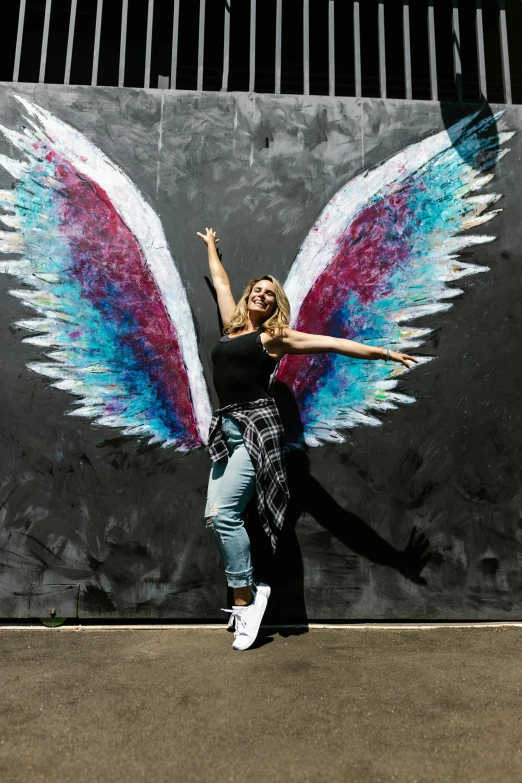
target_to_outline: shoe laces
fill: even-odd
[[[244,613],[248,606],[238,606],[231,609],[223,608],[220,610],[230,614],[228,625],[229,627],[235,623],[235,637],[244,629],[245,625]]]

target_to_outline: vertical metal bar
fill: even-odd
[[[171,61],[171,78],[170,83],[171,89],[176,89],[177,73],[178,42],[179,30],[179,8],[180,0],[174,0],[173,25],[172,50]]]
[[[501,43],[502,65],[503,78],[504,96],[504,101],[507,105],[512,103],[512,97],[510,71],[509,55],[507,31],[506,17],[505,0],[499,0],[500,4],[500,33]]]
[[[223,71],[222,78],[222,84],[221,91],[228,91],[229,66],[230,54],[230,20],[231,0],[225,0],[224,37]]]
[[[124,86],[125,70],[126,46],[127,28],[128,6],[128,0],[123,0],[122,11],[121,31],[120,36],[120,47],[119,70],[119,77],[118,86],[122,87]]]
[[[360,17],[359,0],[354,0],[353,11],[353,23],[354,45],[355,86],[355,91],[356,97],[361,97],[362,93],[361,60],[360,22]]]
[[[198,48],[197,84],[197,90],[202,92],[203,88],[204,57],[204,45],[205,23],[205,4],[206,0],[200,0],[199,19]]]
[[[329,0],[328,35],[329,68],[329,96],[335,96],[335,19],[334,14],[335,10],[334,5],[334,0]]]
[[[452,21],[453,43],[454,74],[458,103],[462,102],[463,97],[462,90],[462,72],[461,51],[460,32],[459,13],[458,0],[453,0],[453,14]]]
[[[482,5],[482,0],[476,0],[476,23],[477,45],[478,64],[479,74],[479,87],[482,100],[487,101],[487,88],[486,71],[483,28]]]
[[[275,59],[275,94],[281,94],[281,55],[282,33],[282,0],[277,0],[276,11],[276,36]]]
[[[44,20],[43,33],[41,49],[39,76],[39,83],[43,83],[45,78],[45,71],[47,55],[51,8],[52,0],[46,0]]]
[[[309,45],[309,0],[303,0],[303,95],[309,95],[310,91],[310,84]]]
[[[429,65],[430,73],[431,95],[431,100],[436,101],[438,100],[437,67],[436,60],[435,24],[434,13],[434,0],[428,0],[428,26],[429,48]]]
[[[101,32],[101,27],[103,8],[103,0],[97,0],[97,8],[96,19],[95,36],[91,85],[93,86],[97,86],[98,70]]]
[[[250,21],[250,54],[249,77],[249,92],[253,92],[255,88],[255,72],[256,50],[256,0],[251,0]]]
[[[407,100],[412,100],[412,86],[411,63],[410,25],[409,16],[409,0],[404,0],[403,5],[403,36],[404,58],[405,91],[405,96]]]
[[[21,0],[19,11],[17,34],[15,54],[15,59],[13,71],[13,82],[18,82],[19,78],[20,63],[24,24],[26,5],[26,0]]]
[[[152,40],[154,9],[154,0],[149,0],[148,7],[146,41],[145,67],[144,78],[144,87],[149,89],[150,85],[151,63]]]
[[[72,61],[73,45],[77,6],[77,0],[72,0],[69,23],[67,46],[66,61],[64,79],[64,84],[69,84],[70,82],[71,65]]]
[[[379,61],[380,83],[380,98],[386,98],[386,65],[385,42],[385,29],[384,6],[383,0],[379,0],[378,11],[378,36],[379,40],[378,44],[379,48]]]

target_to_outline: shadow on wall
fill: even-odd
[[[456,133],[455,124],[474,113],[480,114],[480,120],[489,120],[493,117],[494,112],[489,104],[485,102],[475,104],[448,102],[442,101],[440,104],[441,117],[445,128],[450,138],[454,142],[453,134]],[[498,135],[497,122],[492,122],[487,135],[496,140],[494,147],[500,147],[500,142]],[[461,154],[463,151],[463,147],[457,144],[453,146],[465,161],[465,157]]]
[[[273,555],[267,538],[256,521],[254,508],[249,508],[250,522],[248,526],[257,578],[272,585],[273,590],[265,621],[275,624],[292,622],[306,626],[307,620],[304,598],[304,566],[296,531],[297,522],[303,513],[308,513],[326,530],[355,553],[375,563],[391,567],[416,584],[425,585],[426,581],[422,574],[423,569],[432,558],[427,538],[413,527],[405,550],[396,549],[371,528],[362,518],[339,505],[310,472],[310,463],[303,437],[303,427],[297,405],[289,388],[278,381],[271,390],[278,404],[285,430],[286,442],[299,445],[287,451],[287,468],[291,498],[291,503],[279,541],[277,553]],[[482,121],[492,120],[494,113],[488,104],[480,103],[475,106],[442,102],[440,106],[444,125],[450,136],[456,132],[455,123],[476,111]],[[501,146],[496,122],[492,122],[488,134],[491,138],[488,152]],[[467,161],[467,147],[456,143],[454,147],[463,160]]]
[[[265,624],[295,623],[307,627],[307,618],[304,596],[304,573],[303,560],[296,532],[297,522],[303,513],[308,513],[326,530],[354,552],[375,563],[391,567],[416,584],[427,584],[421,572],[431,559],[428,539],[412,528],[408,544],[404,550],[396,549],[371,528],[362,518],[340,506],[311,474],[307,448],[302,439],[303,429],[298,409],[291,392],[285,384],[276,382],[271,390],[278,405],[285,430],[287,443],[300,444],[287,450],[287,471],[291,501],[274,556],[270,543],[257,519],[253,502],[249,507],[247,526],[252,545],[252,553],[257,579],[272,585],[272,593],[265,618]]]

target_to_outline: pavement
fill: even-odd
[[[192,628],[63,628],[0,629],[1,688],[0,695],[0,780],[6,783],[41,781],[76,783],[231,781],[240,783],[310,781],[441,783],[447,781],[501,783],[522,780],[522,726],[521,673],[522,628],[513,626],[416,629],[382,628],[312,629],[307,633],[262,631],[258,646],[244,653],[231,650],[232,635],[223,630]]]

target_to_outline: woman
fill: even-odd
[[[289,328],[290,308],[288,300],[280,283],[271,274],[250,280],[237,306],[232,294],[229,279],[217,253],[215,230],[207,228],[205,234],[197,232],[207,246],[210,272],[216,293],[224,334],[212,352],[213,378],[220,406],[214,413],[210,428],[208,447],[213,464],[209,484],[205,516],[207,525],[212,531],[224,564],[228,585],[233,588],[234,600],[228,628],[235,626],[234,649],[244,650],[251,646],[257,635],[270,593],[269,585],[254,582],[249,540],[242,517],[248,502],[256,494],[258,513],[274,549],[289,499],[283,451],[283,429],[275,402],[268,392],[270,377],[285,354],[334,353],[360,359],[397,361],[408,367],[417,360],[409,355],[366,345],[346,339],[298,332]]]

